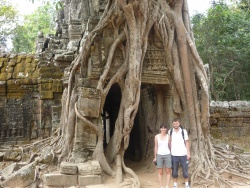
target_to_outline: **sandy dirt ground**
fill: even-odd
[[[152,164],[153,165],[145,165],[142,163],[131,162],[130,164],[130,168],[132,168],[138,176],[140,180],[141,184],[141,188],[160,188],[159,182],[158,179],[157,171],[156,167]],[[185,183],[184,179],[180,177],[178,180],[178,188],[183,188],[185,187]],[[166,186],[166,175],[164,172],[163,179],[164,186]],[[170,188],[173,188],[173,181],[171,177],[170,184]]]
[[[136,173],[139,178],[141,184],[141,188],[160,188],[159,182],[158,180],[157,171],[156,167],[155,167],[152,162],[152,165],[147,165],[143,163],[133,162],[129,161],[126,165],[132,169]],[[178,188],[185,188],[185,183],[184,179],[180,176],[177,183],[178,183]],[[107,180],[107,182],[104,184],[108,185],[107,188],[116,188],[114,184],[113,187],[108,181],[115,181],[113,180]],[[250,188],[250,185],[246,185],[244,186],[233,186],[233,188]],[[199,188],[224,188],[222,187],[210,186],[208,187],[202,186]],[[169,188],[173,188],[173,180],[171,176],[170,184]],[[164,186],[166,186],[166,179],[164,179]],[[166,176],[164,173],[164,178],[166,178]],[[93,187],[88,187],[91,188]]]
[[[136,173],[139,178],[141,184],[141,188],[160,188],[159,182],[158,179],[157,170],[153,163],[151,165],[145,164],[147,163],[142,163],[127,161],[126,164],[130,168]],[[112,182],[114,182],[116,178],[110,179],[109,178],[103,183],[107,185],[107,188],[115,188],[115,185],[112,185]],[[179,178],[178,183],[178,188],[185,188],[185,183],[183,178]],[[173,182],[171,177],[170,184],[170,188],[173,188]],[[166,174],[164,174],[164,186],[166,186]],[[93,188],[91,187],[90,187],[88,188]]]
[[[154,164],[153,163],[151,164],[139,162],[126,161],[125,164],[134,171],[137,175],[139,179],[141,184],[140,188],[160,188],[160,187],[157,174],[157,170]],[[84,188],[117,188],[117,185],[115,185],[115,178],[116,177],[112,178],[110,176],[104,175],[103,180],[103,184],[97,185],[91,185],[84,187]],[[178,183],[178,188],[185,188],[184,178],[180,177],[179,176]],[[233,186],[233,188],[250,188],[250,182],[249,180],[249,185],[243,186]],[[171,177],[170,184],[169,188],[173,188],[173,180]],[[205,187],[208,188],[223,188],[225,187],[221,187],[209,186],[210,187]],[[69,188],[83,188],[83,187],[78,187],[72,186]],[[166,179],[164,179],[164,185],[166,185]],[[205,188],[203,185],[202,187],[197,187],[200,188]],[[166,178],[166,176],[164,173],[164,178]],[[130,177],[125,177],[128,178]]]

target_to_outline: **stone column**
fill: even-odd
[[[78,163],[87,161],[91,159],[94,148],[95,149],[97,141],[97,137],[95,133],[94,133],[87,127],[85,122],[78,118],[77,117],[77,121],[75,131],[75,136],[72,155],[69,162],[73,162]],[[100,115],[100,106],[101,102],[100,98],[100,94],[98,90],[92,88],[82,87],[78,87],[78,96],[77,106],[79,113],[83,116],[89,121],[93,123],[94,125],[98,125],[98,119]]]
[[[170,128],[172,127],[172,120],[174,116],[173,115],[173,105],[172,90],[170,86],[171,85],[164,85],[163,89],[164,103],[164,109],[166,117],[165,115],[164,118],[164,122],[167,122],[170,127],[167,128]]]

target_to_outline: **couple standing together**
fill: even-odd
[[[174,188],[177,188],[178,170],[179,164],[181,164],[184,180],[185,178],[185,188],[189,188],[188,175],[188,161],[190,158],[190,151],[189,146],[188,135],[186,130],[180,127],[180,120],[177,118],[172,121],[173,128],[167,132],[167,125],[163,123],[160,126],[160,134],[157,134],[155,137],[154,160],[153,161],[157,163],[158,175],[159,180],[161,188],[163,188],[163,169],[165,169],[167,178],[167,184],[166,188],[169,188],[171,169],[172,167],[172,175],[174,184]]]

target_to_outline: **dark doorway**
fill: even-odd
[[[110,138],[113,136],[115,125],[116,119],[117,119],[121,101],[121,90],[118,84],[114,84],[110,89],[110,90],[106,98],[102,114],[103,123],[104,127],[104,149],[108,143]]]
[[[118,84],[114,84],[111,88],[106,98],[106,99],[102,113],[102,117],[104,129],[104,147],[105,149],[107,145],[109,141],[109,140],[113,135],[115,127],[115,123],[118,116],[121,100],[121,90]],[[134,125],[131,131],[129,145],[125,153],[125,159],[127,159],[135,161],[140,161],[142,157],[141,154],[140,145],[140,128],[139,113],[137,113],[137,114],[134,121]]]
[[[140,129],[138,113],[137,114],[134,121],[134,125],[131,131],[130,136],[129,145],[126,151],[124,156],[126,160],[127,159],[135,161],[140,161],[142,159],[140,145]]]

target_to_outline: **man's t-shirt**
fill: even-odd
[[[187,155],[187,151],[183,138],[182,134],[182,130],[180,127],[178,132],[177,133],[174,129],[172,132],[171,141],[171,155],[176,156],[183,156]],[[186,130],[184,129],[183,128],[184,133],[184,137],[185,141],[188,140],[188,135]],[[170,134],[170,129],[169,131],[169,136]]]

